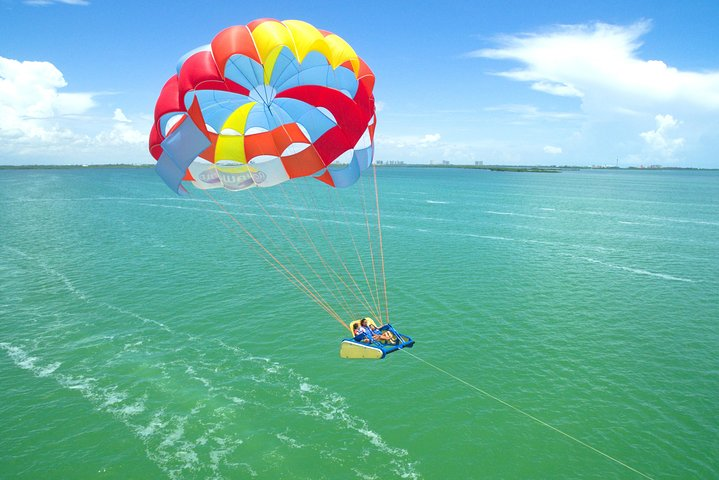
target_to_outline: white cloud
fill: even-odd
[[[621,26],[602,23],[558,26],[548,32],[501,37],[499,47],[471,52],[469,56],[518,61],[524,65],[522,69],[503,72],[499,74],[516,81],[532,82],[533,89],[555,95],[583,97],[586,105],[631,108],[631,105],[645,105],[649,102],[687,102],[696,108],[715,111],[719,109],[719,72],[701,72],[683,71],[670,66],[659,60],[644,60],[638,57],[638,50],[641,45],[640,38],[649,31],[651,24],[646,20],[627,26]]]
[[[553,83],[545,81],[540,81],[532,84],[531,88],[534,90],[543,92],[558,96],[575,97],[582,97],[583,93],[570,85],[562,83]]]
[[[494,112],[510,114],[526,120],[563,120],[578,119],[583,117],[581,114],[569,112],[553,111],[544,111],[532,105],[520,104],[505,104],[485,108],[484,110],[490,112]]]
[[[113,115],[113,119],[117,122],[130,123],[130,120],[128,119],[120,108],[116,108]]]
[[[423,136],[419,139],[419,144],[424,145],[431,144],[440,141],[441,137],[441,135],[437,133],[433,134],[427,134]]]
[[[429,163],[429,161],[449,160],[453,162],[465,162],[475,160],[475,148],[469,144],[443,141],[440,133],[430,133],[421,135],[405,135],[393,136],[379,135],[375,136],[376,144],[376,159],[381,160],[402,160],[417,163]]]
[[[63,163],[71,162],[83,155],[97,161],[122,154],[122,150],[117,150],[118,144],[132,147],[133,160],[145,156],[138,147],[146,145],[146,135],[130,125],[130,121],[121,109],[116,109],[112,118],[106,117],[89,116],[90,112],[98,107],[95,94],[81,92],[67,93],[59,91],[68,85],[61,71],[50,62],[38,61],[20,61],[0,56],[0,151],[3,162],[20,163],[41,163],[54,159]]]
[[[110,130],[100,132],[93,138],[98,144],[103,146],[116,145],[123,145],[132,144],[146,146],[148,141],[147,135],[128,125],[129,121],[115,123]]]
[[[548,154],[555,155],[561,154],[562,152],[562,148],[560,147],[550,145],[546,145],[545,147],[544,145],[543,151]]]
[[[62,74],[52,63],[47,62],[27,61],[21,62],[0,56],[0,106],[6,109],[6,113],[11,110],[24,118],[47,118],[55,116],[83,113],[95,105],[91,94],[85,93],[59,93],[58,89],[66,87],[67,83]]]
[[[685,142],[685,138],[671,138],[671,133],[680,123],[670,115],[658,115],[655,117],[657,129],[644,132],[640,134],[652,152],[657,154],[666,159],[671,159],[676,151],[682,147]]]
[[[50,62],[21,62],[0,56],[0,135],[4,148],[16,143],[26,148],[34,143],[44,144],[68,140],[72,135],[69,130],[50,120],[54,118],[84,113],[95,105],[92,94],[84,93],[59,93],[57,90],[67,85],[61,72]]]
[[[525,82],[534,91],[546,93],[545,102],[555,101],[564,108],[574,99],[581,110],[581,125],[564,124],[576,129],[568,138],[576,162],[598,161],[602,156],[632,158],[661,155],[666,161],[680,150],[691,155],[690,164],[708,166],[716,163],[715,156],[709,145],[716,145],[719,141],[716,119],[719,115],[719,70],[690,71],[676,68],[657,58],[642,58],[640,49],[643,39],[652,26],[650,21],[640,21],[630,25],[612,25],[600,22],[588,24],[555,26],[538,32],[509,35],[499,38],[496,47],[469,52],[471,57],[518,62],[518,68],[501,70],[497,75],[518,82]],[[553,125],[551,129],[540,123],[542,116],[532,117],[531,109],[514,111],[519,118],[531,121],[535,132],[543,129],[543,137],[552,142],[558,128]],[[647,122],[655,120],[660,112],[664,114],[655,131],[647,131]],[[669,119],[682,118],[681,127]],[[681,137],[676,134],[680,127]]]
[[[395,136],[393,137],[377,135],[376,140],[378,144],[401,148],[425,148],[440,141],[441,137],[440,133],[435,133],[431,134],[427,134],[420,136],[406,135],[408,136]]]

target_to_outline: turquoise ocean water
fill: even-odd
[[[336,198],[320,182],[306,182],[285,190],[215,194],[218,204],[196,191],[188,199],[174,196],[150,169],[2,170],[0,183],[0,478],[145,479],[167,478],[418,479],[582,479],[644,478],[639,474],[476,390],[488,393],[655,479],[719,479],[719,172],[675,171],[566,171],[559,174],[509,173],[456,169],[378,168],[383,250],[378,253],[376,236],[368,239],[362,212],[373,211],[372,175],[367,175],[356,192]],[[416,347],[378,362],[341,360],[337,353],[345,329],[267,263],[223,208],[254,232],[276,221],[284,225],[284,237],[269,233],[259,241],[275,252],[292,244],[311,258],[300,232],[334,247],[323,257],[338,271],[343,257],[358,284],[373,306],[384,294],[381,281],[366,288],[359,260],[384,253],[390,321],[417,341]],[[305,265],[294,257],[295,267],[304,276],[322,267],[312,258]],[[367,314],[349,298],[336,300],[349,314]],[[333,298],[341,288],[328,284],[326,289]],[[286,210],[284,200],[295,201],[296,209]]]

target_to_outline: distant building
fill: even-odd
[[[483,161],[475,161],[475,166],[483,166]]]

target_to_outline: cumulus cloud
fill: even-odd
[[[573,132],[566,131],[567,146],[575,157],[569,161],[586,162],[611,150],[610,155],[645,160],[670,159],[680,150],[691,156],[690,165],[710,166],[716,162],[712,147],[719,142],[717,120],[719,112],[719,70],[682,70],[657,58],[642,58],[642,42],[652,26],[650,21],[644,20],[628,25],[613,25],[601,22],[573,25],[558,25],[535,32],[507,35],[496,39],[495,46],[470,52],[469,57],[513,62],[517,68],[504,68],[495,74],[512,81],[526,83],[530,89],[547,94],[543,100],[545,104],[554,100],[565,108],[574,100],[580,112],[576,117],[579,121],[572,126],[571,117],[554,117],[556,124],[550,128],[541,122],[548,116],[534,115],[532,107],[506,105],[494,108],[531,125],[526,135],[541,133],[538,137],[554,143],[561,122],[565,128],[574,128]],[[647,123],[657,121],[656,129],[647,131]],[[681,123],[673,123],[680,117]]]
[[[552,83],[545,81],[533,82],[531,89],[558,96],[575,97],[582,97],[583,93],[578,90],[574,87],[568,84],[562,83]]]
[[[676,138],[671,138],[672,133],[680,123],[671,115],[657,115],[655,118],[657,128],[654,130],[647,131],[640,134],[652,152],[660,156],[665,159],[671,159],[677,150],[684,145],[685,139],[680,137]]]
[[[62,115],[83,113],[95,105],[92,94],[84,93],[59,93],[58,89],[66,87],[67,83],[59,70],[51,62],[31,61],[22,62],[0,56],[0,105],[5,109],[5,113],[15,112],[15,115],[25,118],[45,118]]]
[[[65,140],[71,135],[67,129],[52,123],[51,119],[65,116],[83,114],[95,105],[93,95],[88,93],[60,93],[58,89],[68,86],[62,74],[53,64],[48,62],[18,61],[0,56],[0,139],[6,141],[10,140],[27,144],[38,142],[44,143]]]
[[[412,162],[425,163],[432,159],[441,160],[460,161],[464,162],[474,160],[474,148],[467,144],[443,141],[441,133],[429,133],[421,135],[403,135],[395,136],[379,135],[375,136],[377,151],[377,159],[404,160]]]
[[[426,148],[440,141],[441,137],[440,133],[434,133],[430,134],[426,134],[421,136],[412,135],[402,136],[396,136],[392,137],[388,136],[377,136],[377,143],[394,147],[403,148]]]
[[[704,72],[682,71],[656,59],[645,60],[638,57],[642,36],[651,29],[650,21],[641,21],[628,26],[613,25],[602,23],[557,26],[547,32],[505,36],[498,39],[499,47],[471,51],[468,56],[517,61],[524,65],[521,69],[502,72],[498,74],[517,81],[530,82],[532,89],[554,95],[580,97],[585,106],[613,108],[640,108],[648,104],[685,102],[696,108],[714,111],[719,110],[719,72]]]
[[[543,151],[548,154],[555,155],[561,154],[562,152],[562,148],[560,147],[550,145],[546,145],[545,147],[544,145]]]
[[[69,85],[60,70],[50,62],[40,61],[20,61],[0,56],[0,150],[3,154],[2,160],[22,163],[24,158],[30,162],[33,155],[46,159],[71,154],[75,157],[84,153],[94,158],[103,156],[111,145],[145,145],[146,136],[132,126],[130,121],[121,109],[116,109],[112,118],[89,116],[91,111],[97,108],[96,94],[83,92],[68,93],[60,91]],[[69,157],[64,161],[73,161]]]
[[[419,144],[423,145],[430,144],[440,141],[441,137],[441,135],[437,133],[435,134],[427,134],[423,136],[419,139]]]
[[[532,105],[520,104],[504,104],[485,108],[484,110],[490,112],[494,112],[510,114],[527,120],[565,120],[578,119],[583,118],[581,114],[571,112],[551,111],[544,111]]]
[[[147,144],[147,135],[131,126],[126,122],[118,122],[113,125],[110,130],[102,131],[94,137],[95,143],[102,146],[121,145],[126,145],[131,144],[143,146]]]
[[[120,108],[116,108],[113,115],[113,119],[117,122],[128,123],[130,123],[130,120],[128,119]]]

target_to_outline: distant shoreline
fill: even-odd
[[[377,168],[434,168],[457,169],[473,169],[503,172],[542,173],[560,173],[564,171],[591,170],[606,170],[659,171],[663,170],[712,171],[719,170],[715,168],[679,167],[600,167],[563,165],[565,166],[546,166],[538,165],[534,166],[522,165],[470,165],[448,164],[377,164]],[[0,170],[21,170],[76,169],[103,169],[154,168],[155,164],[96,164],[92,165],[0,165]]]
[[[129,168],[154,168],[154,164],[96,164],[94,165],[0,165],[0,170],[17,169],[21,170],[34,169],[82,169],[87,168],[98,169],[96,168],[105,169],[116,169],[120,168],[124,169]]]

